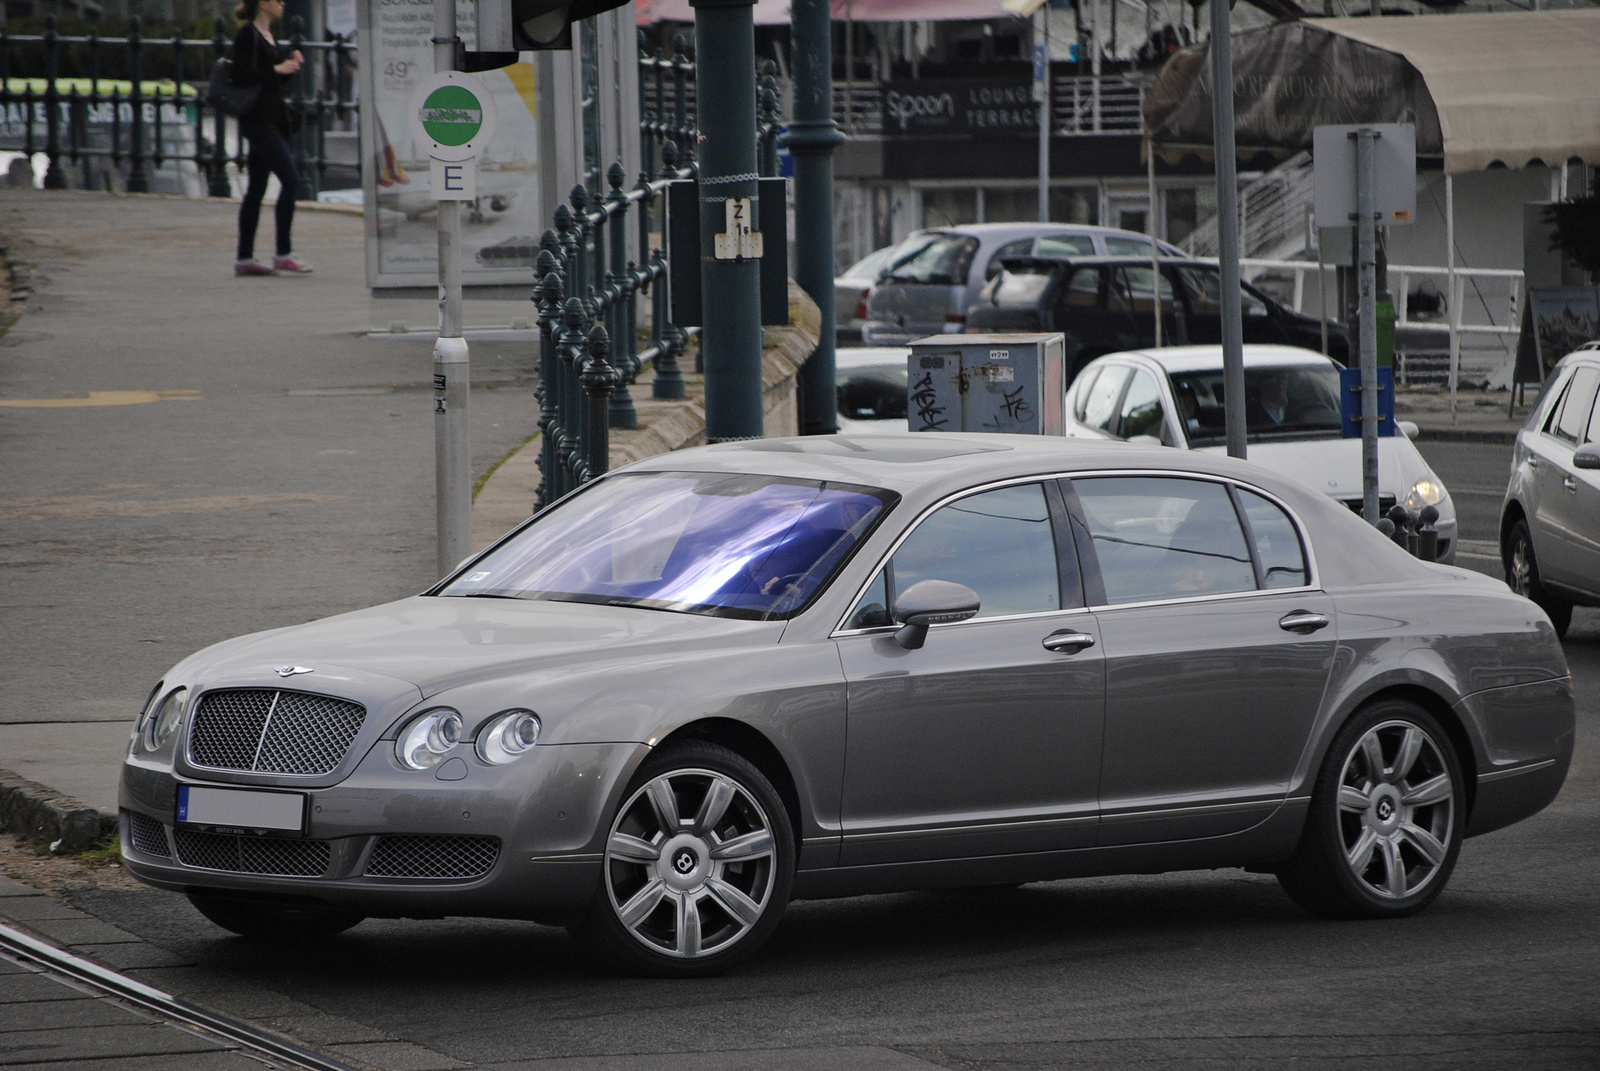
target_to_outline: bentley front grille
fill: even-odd
[[[452,835],[429,836],[421,835],[378,836],[364,874],[370,877],[429,878],[438,879],[470,879],[482,876],[492,869],[498,857],[501,842],[495,837]]]
[[[200,832],[179,827],[173,831],[179,861],[186,866],[226,872],[283,876],[320,877],[327,871],[330,858],[330,845],[328,841],[290,840]]]
[[[166,836],[163,824],[159,820],[138,812],[129,811],[129,838],[133,848],[143,854],[156,857],[170,858],[171,852]]]
[[[333,770],[344,757],[365,719],[365,708],[351,702],[303,692],[267,689],[237,689],[206,692],[192,719],[188,738],[189,758],[195,765],[209,768],[306,775],[323,774]]]

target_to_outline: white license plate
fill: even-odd
[[[283,830],[299,832],[304,828],[305,794],[181,785],[178,790],[177,822],[181,823],[238,828]]]

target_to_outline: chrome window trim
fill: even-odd
[[[1113,468],[1007,477],[954,492],[932,503],[912,521],[874,565],[850,601],[847,609],[831,632],[829,638],[887,632],[897,626],[883,626],[867,629],[849,629],[845,625],[884,566],[907,538],[937,509],[965,497],[1001,487],[1053,480],[1071,480],[1101,477],[1142,477],[1195,479],[1242,488],[1259,495],[1282,510],[1294,526],[1306,559],[1309,582],[1300,587],[1263,588],[1135,602],[1097,604],[1045,611],[972,619],[932,626],[936,628],[950,628],[994,621],[1139,607],[1194,603],[1277,594],[1322,592],[1314,545],[1307,535],[1306,525],[1296,511],[1275,494],[1261,487],[1236,478],[1181,470]]]

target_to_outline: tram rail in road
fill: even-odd
[[[353,1065],[327,1057],[244,1023],[207,1010],[83,958],[54,947],[9,926],[0,924],[0,954],[26,966],[148,1013],[161,1020],[222,1041],[272,1066],[290,1071],[358,1071]]]

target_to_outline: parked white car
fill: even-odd
[[[909,346],[841,348],[836,353],[836,396],[838,428],[841,434],[886,433],[908,433],[907,410],[907,387]]]
[[[1222,349],[1217,344],[1132,351],[1106,355],[1086,365],[1067,390],[1066,417],[1068,436],[1117,439],[1218,453],[1226,452]],[[1244,346],[1248,460],[1305,483],[1360,512],[1363,492],[1360,439],[1341,437],[1338,365],[1320,354],[1295,347],[1268,345]],[[1450,494],[1410,440],[1416,427],[1401,421],[1399,434],[1379,439],[1379,504],[1385,512],[1397,502],[1414,511],[1431,504],[1438,510],[1438,561],[1453,564],[1457,548],[1457,517]]]

